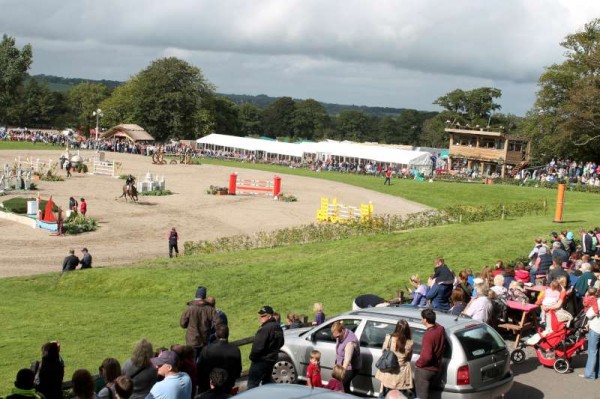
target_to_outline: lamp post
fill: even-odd
[[[99,129],[99,118],[103,116],[102,110],[99,107],[97,110],[93,112],[93,116],[97,117],[96,118],[96,143],[98,139]]]

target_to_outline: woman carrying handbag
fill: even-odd
[[[398,363],[398,367],[384,370],[378,369],[374,377],[380,381],[380,392],[379,397],[383,399],[390,390],[399,390],[407,397],[413,397],[412,391],[413,387],[413,379],[412,370],[410,366],[412,355],[413,342],[411,338],[411,333],[410,328],[406,320],[400,319],[397,324],[395,330],[391,335],[387,335],[383,344],[382,351],[382,357],[387,350],[392,352],[396,355]]]

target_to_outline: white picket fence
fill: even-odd
[[[116,177],[117,174],[116,169],[116,163],[113,161],[100,161],[94,158],[92,168],[92,175],[105,175],[109,176]]]

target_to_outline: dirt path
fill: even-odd
[[[88,203],[88,214],[98,220],[100,227],[97,231],[76,236],[54,237],[45,231],[0,219],[0,277],[34,274],[60,270],[63,259],[71,248],[76,250],[76,255],[81,256],[80,248],[87,247],[93,256],[95,267],[130,263],[143,259],[166,256],[168,251],[167,234],[174,225],[180,234],[180,251],[184,241],[209,239],[236,234],[278,229],[283,227],[314,222],[321,196],[337,197],[339,202],[354,205],[373,201],[376,213],[404,214],[422,210],[426,207],[393,196],[325,180],[286,175],[282,175],[282,190],[298,197],[299,202],[281,203],[266,197],[238,196],[214,196],[205,194],[210,185],[226,186],[232,168],[209,165],[153,165],[150,158],[137,155],[106,153],[106,159],[122,162],[122,171],[143,178],[147,172],[165,176],[167,189],[173,191],[175,195],[160,197],[141,197],[138,204],[114,199],[121,194],[123,181],[111,177],[77,174],[63,182],[37,182],[42,199],[52,195],[56,203],[66,209],[69,196],[84,197]],[[56,160],[62,152],[58,151],[0,151],[0,166],[13,162],[17,156]],[[271,179],[272,173],[242,169],[237,171],[240,178]],[[83,158],[92,157],[94,152],[81,151]],[[0,196],[2,202],[16,195]]]

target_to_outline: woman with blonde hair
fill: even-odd
[[[313,310],[315,313],[315,318],[313,322],[312,321],[312,325],[318,325],[322,324],[325,320],[325,315],[323,309],[323,304],[321,303],[314,303]]]
[[[150,360],[154,355],[153,347],[151,343],[144,338],[143,337],[136,345],[132,354],[131,358],[127,360],[123,366],[123,374],[129,377],[133,382],[133,392],[130,399],[143,399],[147,396],[155,382],[157,381],[157,369],[151,364]]]
[[[412,292],[413,299],[410,305],[417,307],[422,307],[426,306],[426,301],[427,301],[426,297],[428,289],[427,285],[421,283],[421,280],[418,275],[412,275],[410,278],[410,282],[414,289]]]
[[[398,362],[398,368],[390,370],[377,370],[375,376],[381,383],[379,398],[384,398],[390,390],[398,390],[406,393],[413,388],[413,377],[410,365],[413,349],[413,342],[411,338],[411,331],[407,321],[402,319],[398,321],[394,332],[390,335],[386,335],[382,348],[382,352],[389,349],[396,355]]]

